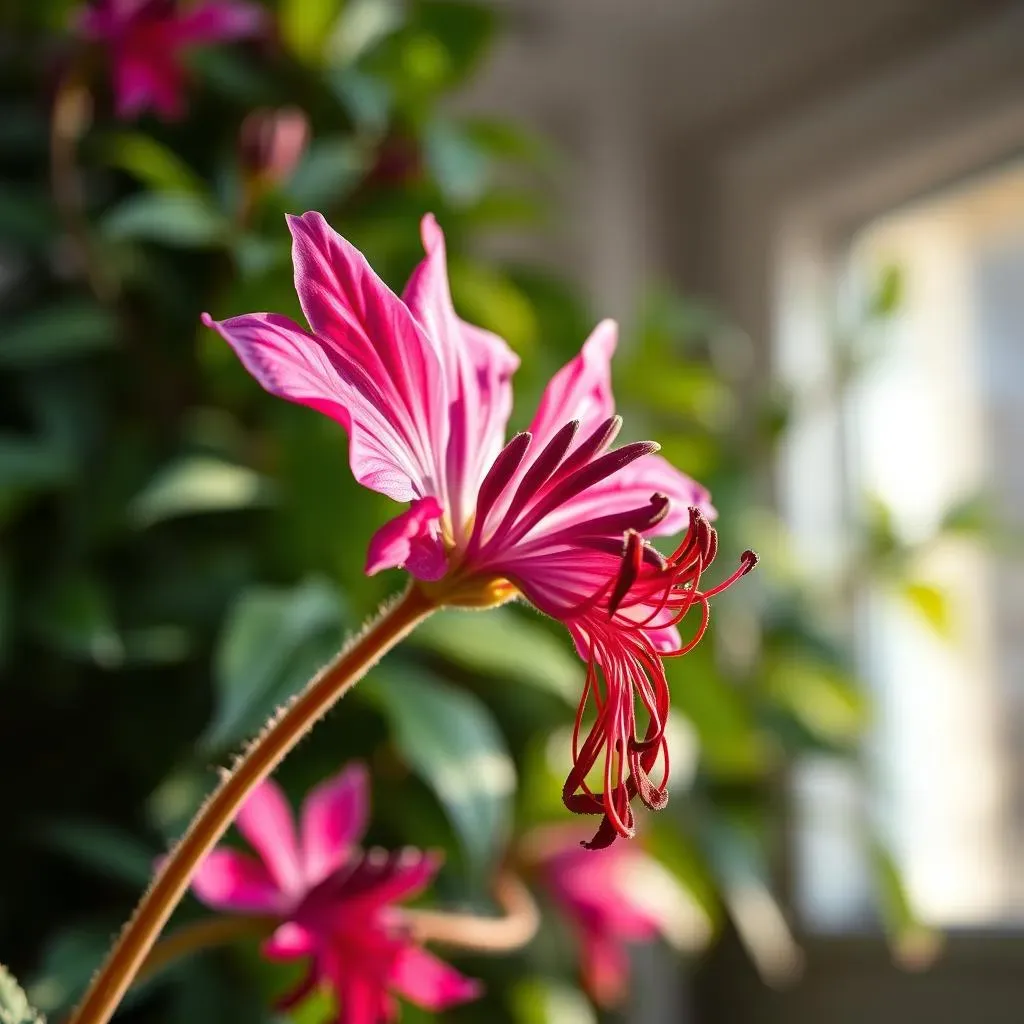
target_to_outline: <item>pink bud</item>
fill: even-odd
[[[244,172],[249,176],[267,183],[280,184],[287,180],[295,170],[306,148],[309,137],[309,122],[304,112],[296,107],[262,108],[252,111],[244,120],[240,129],[239,158]]]

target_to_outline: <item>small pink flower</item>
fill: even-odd
[[[174,0],[93,0],[81,13],[77,26],[85,37],[103,44],[109,51],[117,116],[123,119],[132,119],[150,107],[167,120],[177,119],[183,114],[185,89],[181,58],[188,49],[205,44],[256,35],[265,25],[266,13],[259,5],[241,0],[208,0],[181,9]]]
[[[287,181],[294,172],[306,150],[310,132],[309,122],[304,112],[296,107],[260,108],[250,112],[242,122],[239,135],[239,157],[243,170],[256,181],[279,185]]]
[[[298,834],[284,795],[275,783],[266,780],[251,793],[236,819],[236,826],[258,855],[258,859],[227,847],[216,847],[201,864],[191,885],[200,901],[217,910],[271,916],[281,922],[262,949],[267,958],[278,960],[307,959],[311,963],[305,981],[283,1000],[282,1006],[293,1006],[321,984],[331,987],[339,999],[338,1024],[374,1024],[396,1018],[393,991],[428,1009],[439,1010],[478,997],[481,987],[416,945],[395,903],[419,893],[432,879],[440,864],[436,856],[409,849],[393,855],[377,849],[364,852],[356,847],[365,829],[368,804],[366,773],[362,766],[353,766],[310,792],[303,805]]]
[[[578,845],[574,830],[555,830],[544,841],[537,869],[540,881],[575,932],[580,950],[580,969],[583,986],[596,1002],[606,1007],[618,1004],[626,995],[629,979],[629,943],[649,941],[661,935],[672,938],[671,914],[680,912],[681,889],[659,864],[633,844],[619,844],[589,853]]]
[[[221,332],[246,367],[269,392],[332,416],[348,431],[351,469],[359,482],[409,506],[374,535],[368,551],[367,573],[403,566],[441,603],[483,607],[519,595],[566,625],[589,667],[577,723],[574,762],[563,796],[570,810],[604,815],[593,846],[635,834],[631,797],[657,809],[666,802],[668,689],[662,658],[689,651],[707,625],[709,598],[753,566],[753,554],[745,553],[739,571],[723,585],[702,592],[699,579],[718,549],[708,492],[656,454],[658,444],[642,441],[611,449],[622,422],[614,413],[609,367],[618,334],[611,320],[600,323],[576,357],[551,378],[529,430],[505,442],[517,358],[500,337],[459,320],[453,308],[447,277],[444,238],[432,215],[421,222],[426,258],[414,271],[400,299],[380,280],[357,250],[331,229],[319,213],[290,217],[297,295],[312,332],[275,313],[254,313],[206,323]],[[665,560],[646,540],[685,528],[687,534],[674,554]],[[684,645],[676,626],[693,605],[701,615],[696,637]],[[582,718],[590,703],[597,714],[581,744]],[[638,728],[634,706],[638,697],[647,725]],[[601,776],[595,792],[587,780],[592,768]]]

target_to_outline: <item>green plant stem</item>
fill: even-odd
[[[186,892],[198,865],[226,831],[252,789],[267,777],[321,717],[390,650],[437,606],[413,584],[398,601],[386,609],[331,662],[319,672],[293,701],[276,714],[229,771],[225,771],[221,783],[196,814],[183,838],[162,864],[153,881],[67,1024],[107,1024],[153,947],[169,917]]]

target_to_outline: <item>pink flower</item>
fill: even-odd
[[[709,592],[699,590],[700,577],[718,549],[708,492],[655,453],[659,446],[645,440],[610,449],[620,427],[610,387],[610,361],[618,336],[611,320],[600,323],[581,350],[548,384],[529,430],[504,442],[512,402],[511,379],[519,360],[501,338],[458,319],[449,293],[443,234],[431,215],[421,222],[426,258],[413,273],[400,299],[376,276],[362,255],[315,213],[290,218],[297,293],[311,332],[276,313],[253,313],[218,322],[203,316],[231,344],[247,369],[270,393],[310,406],[337,420],[349,433],[350,464],[357,481],[409,506],[370,540],[366,572],[404,566],[439,603],[486,607],[519,595],[567,626],[589,667],[576,729],[575,766],[566,783],[565,802],[573,811],[604,815],[594,845],[635,833],[630,798],[637,795],[651,809],[664,805],[668,772],[665,732],[670,698],[662,658],[687,651],[706,627]],[[646,539],[685,528],[686,536],[672,558],[664,559]],[[694,604],[702,614],[695,639],[684,645],[675,626]],[[584,742],[579,743],[583,713],[591,702],[597,713]],[[633,706],[639,696],[647,726],[639,730]],[[747,554],[727,585],[753,565],[753,555]],[[592,768],[600,777],[596,792],[587,781]]]
[[[649,941],[661,935],[675,940],[674,926],[686,917],[682,927],[698,932],[705,922],[695,925],[693,909],[673,878],[654,860],[633,844],[621,844],[595,851],[582,850],[571,830],[553,830],[539,845],[538,878],[575,932],[580,950],[580,971],[584,988],[596,1002],[607,1007],[618,1003],[625,997],[629,980],[628,943]]]
[[[207,906],[229,912],[268,915],[282,922],[263,946],[264,955],[274,960],[309,959],[310,967],[304,982],[283,1000],[282,1006],[292,1007],[320,984],[331,986],[339,1001],[338,1024],[369,1024],[396,1019],[393,991],[435,1012],[479,996],[480,987],[415,944],[395,903],[418,893],[430,882],[440,865],[437,857],[409,849],[394,854],[375,849],[364,853],[356,847],[365,829],[368,805],[366,771],[360,766],[352,766],[312,791],[304,802],[298,834],[282,790],[270,780],[254,789],[236,819],[236,826],[256,852],[259,859],[226,847],[216,847],[203,861],[192,882],[193,893]]]
[[[180,59],[184,51],[203,44],[252,36],[262,29],[266,20],[265,11],[257,5],[239,0],[207,0],[180,10],[175,0],[95,0],[80,13],[79,28],[85,37],[102,43],[109,50],[117,115],[123,119],[132,119],[150,107],[167,120],[181,117],[184,105],[184,81]]]

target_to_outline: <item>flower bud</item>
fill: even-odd
[[[309,136],[309,122],[304,112],[296,107],[262,108],[252,111],[244,120],[240,129],[239,158],[244,173],[253,180],[265,184],[280,185],[291,176],[305,151]]]

